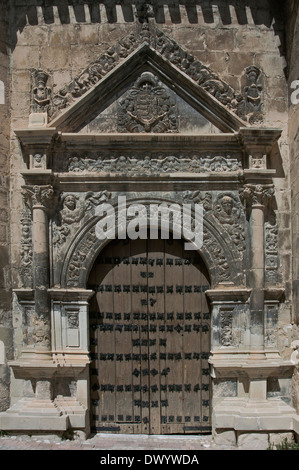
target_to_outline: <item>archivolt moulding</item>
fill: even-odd
[[[110,240],[102,240],[98,239],[95,232],[95,228],[99,218],[93,215],[88,221],[77,233],[69,246],[61,263],[55,263],[54,282],[55,286],[59,285],[62,288],[86,288],[89,273],[99,253]],[[212,287],[220,284],[237,285],[243,285],[242,271],[243,273],[242,262],[236,249],[229,243],[225,239],[217,227],[213,224],[209,218],[204,218],[203,225],[204,235],[202,248],[198,251],[206,265],[210,275]],[[127,199],[127,205],[136,203],[145,205],[166,203],[171,204],[176,202],[175,200],[156,199]],[[117,215],[117,203],[114,202],[115,212]]]

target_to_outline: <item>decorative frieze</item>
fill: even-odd
[[[233,153],[227,152],[220,154],[215,152],[207,153],[201,153],[193,152],[183,153],[156,153],[146,154],[142,153],[126,154],[81,154],[74,153],[68,156],[66,166],[67,171],[79,173],[84,171],[89,172],[99,172],[117,174],[125,174],[128,176],[137,175],[168,174],[166,173],[185,172],[201,173],[214,172],[232,172],[242,170],[241,154],[237,152]]]

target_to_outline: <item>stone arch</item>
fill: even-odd
[[[93,215],[88,221],[77,233],[66,252],[61,268],[61,272],[58,273],[59,283],[62,288],[86,288],[89,273],[99,253],[111,240],[107,239],[103,241],[98,239],[95,232],[95,228],[99,218]],[[232,246],[225,239],[216,224],[214,224],[211,218],[207,217],[203,219],[203,227],[204,233],[202,249],[197,250],[208,270],[211,282],[211,288],[220,284],[231,283],[234,285],[242,285],[242,267],[239,259]],[[150,204],[159,204],[164,203],[173,204],[178,201],[172,199],[160,198],[156,197],[151,199],[133,198],[127,200],[127,205],[135,203],[142,204],[147,207]],[[114,202],[113,207],[117,209],[117,202]]]

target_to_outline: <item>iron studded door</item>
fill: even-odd
[[[196,252],[186,252],[182,240],[138,240],[133,241],[127,240],[114,240],[101,252],[90,275],[90,286],[97,291],[90,308],[91,368],[91,400],[92,430],[98,432],[142,433],[149,434],[198,433],[210,431],[210,379],[208,365],[210,346],[210,316],[204,292],[209,287],[208,278],[202,261]]]

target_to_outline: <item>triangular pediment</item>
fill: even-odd
[[[238,114],[238,110],[242,109],[242,97],[206,67],[184,51],[177,44],[155,29],[154,41],[151,35],[145,39],[142,34],[132,35],[122,40],[90,65],[70,83],[53,96],[49,114],[50,118],[49,126],[64,132],[165,132],[200,133],[233,132],[247,125]],[[137,105],[132,118],[136,125],[131,129],[119,128],[120,115],[123,111],[122,102],[131,98],[134,92],[138,94],[138,84],[146,74],[153,78],[152,88],[157,88],[157,94],[153,93],[151,101],[149,93],[147,99],[152,109],[140,118],[142,112]],[[174,114],[176,118],[173,128],[161,125],[160,127],[149,124],[155,120],[155,111],[158,117],[166,113],[158,93],[165,95],[170,102],[175,102]],[[142,101],[139,96],[139,106]],[[141,129],[144,123],[146,128]]]
[[[85,134],[110,133],[171,133],[194,134],[204,134],[217,133],[222,132],[211,121],[180,97],[176,92],[159,80],[159,78],[151,72],[147,71],[140,74],[135,81],[130,84],[125,91],[103,110],[98,110],[93,114],[88,116],[78,131]]]

